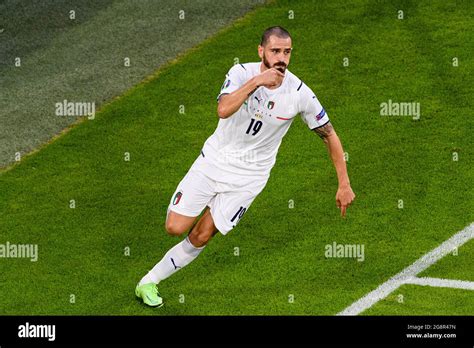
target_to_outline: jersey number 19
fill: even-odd
[[[256,135],[258,133],[262,126],[262,121],[256,121],[256,123],[254,118],[252,118],[249,126],[246,132],[246,134],[250,134],[250,131],[253,131],[252,135]]]

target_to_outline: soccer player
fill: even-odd
[[[339,185],[336,195],[336,203],[343,217],[355,196],[350,185],[341,143],[324,109],[311,89],[301,80],[288,70],[292,49],[291,35],[282,27],[276,26],[264,30],[258,50],[261,62],[234,65],[227,74],[219,95],[217,111],[219,118],[217,129],[206,141],[199,155],[177,187],[169,204],[165,226],[170,235],[179,236],[191,230],[187,237],[168,251],[161,260],[141,279],[135,290],[136,296],[142,299],[145,304],[158,307],[164,303],[156,285],[193,261],[203,250],[208,242],[218,231],[225,235],[236,226],[258,194],[264,189],[276,160],[276,156],[283,137],[298,114],[311,130],[321,137],[327,147],[337,173]],[[195,223],[204,208],[204,212],[200,219]]]

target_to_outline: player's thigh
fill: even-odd
[[[197,218],[198,217],[192,217],[183,215],[175,212],[171,210],[168,210],[166,221],[166,228],[169,233],[177,234],[181,234],[189,230],[194,224]]]
[[[168,208],[166,226],[168,231],[179,233],[184,233],[189,229],[215,194],[215,182],[201,172],[191,168],[178,185],[171,198]]]

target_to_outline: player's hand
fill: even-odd
[[[262,73],[257,76],[257,85],[259,86],[272,87],[280,85],[282,83],[284,76],[284,74],[278,70],[274,68],[270,68],[272,69],[268,69]]]
[[[355,195],[350,186],[351,185],[347,185],[345,186],[339,187],[337,192],[336,195],[336,202],[337,206],[341,211],[341,216],[345,217],[347,207],[354,201],[355,197]]]

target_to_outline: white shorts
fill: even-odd
[[[185,176],[178,185],[171,199],[168,209],[175,212],[186,216],[193,217],[199,216],[205,207],[209,205],[212,218],[217,229],[224,235],[228,233],[240,220],[258,194],[262,191],[266,184],[269,176],[248,176],[240,175],[221,170],[215,166],[202,155],[199,155]]]

